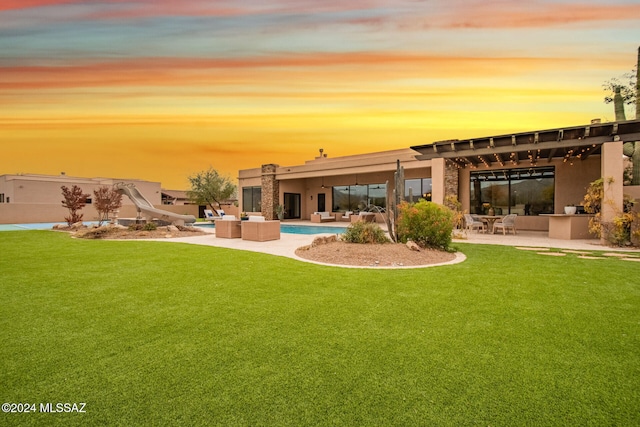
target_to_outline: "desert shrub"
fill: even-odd
[[[421,200],[413,205],[403,201],[398,207],[399,214],[398,223],[398,236],[400,241],[405,243],[410,239],[422,247],[428,247],[448,250],[452,239],[452,232],[454,224],[454,215],[452,211],[445,206],[423,200]]]
[[[153,231],[157,229],[157,227],[156,223],[152,222],[149,222],[144,225],[143,229],[147,231]]]
[[[386,243],[390,241],[383,230],[376,223],[361,221],[357,221],[350,224],[342,237],[345,242],[352,243]]]
[[[464,213],[462,209],[462,203],[458,200],[456,196],[450,195],[445,197],[444,205],[452,211],[453,215],[453,225],[455,229],[464,229]]]
[[[632,210],[635,202],[629,195],[623,194],[623,207],[622,211],[615,207],[612,200],[605,198],[604,189],[604,179],[600,178],[590,183],[583,200],[583,204],[586,212],[595,215],[589,219],[589,232],[597,238],[604,238],[610,245],[617,246],[623,246],[632,240],[632,236],[638,238],[638,231],[632,232],[634,224],[640,221],[640,214]],[[602,222],[601,212],[603,204],[608,204],[614,208],[616,215],[613,217],[611,222]],[[613,182],[613,178],[608,178],[609,181]]]
[[[153,222],[146,222],[148,223],[140,224],[132,224],[128,226],[129,230],[134,231],[142,231],[140,230],[148,231],[152,231],[157,229],[157,225]]]

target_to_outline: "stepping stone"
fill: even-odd
[[[638,256],[634,255],[625,253],[618,253],[615,252],[611,253],[604,253],[601,255],[610,257],[629,258],[635,258]]]
[[[566,256],[566,254],[561,252],[538,252],[536,253],[540,255],[557,256]]]
[[[574,254],[589,255],[592,253],[587,251],[567,250],[562,250],[562,252]]]
[[[516,249],[530,251],[548,251],[551,249],[547,248],[531,247],[516,247]]]
[[[591,259],[589,260],[596,259],[607,259],[604,257],[592,256],[582,255],[580,256],[578,256],[578,258],[585,259]]]
[[[636,258],[621,258],[621,260],[627,261],[631,261],[640,262],[640,258],[634,257]]]

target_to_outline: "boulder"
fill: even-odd
[[[311,247],[315,247],[321,245],[326,244],[337,241],[337,237],[336,235],[333,235],[329,236],[321,236],[314,238],[313,243],[312,241]]]
[[[416,243],[412,241],[408,241],[406,244],[407,248],[411,249],[409,250],[420,252],[421,250],[421,248]]]

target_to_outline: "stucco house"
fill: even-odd
[[[518,230],[549,230],[550,214],[562,214],[566,204],[580,205],[589,183],[600,177],[606,177],[606,197],[613,202],[603,208],[603,221],[611,218],[622,205],[623,193],[640,200],[640,186],[623,186],[624,161],[623,142],[640,140],[640,120],[602,123],[596,120],[587,125],[492,136],[463,140],[441,141],[405,149],[332,158],[320,151],[318,156],[302,165],[284,166],[265,164],[259,168],[239,170],[240,210],[247,212],[261,212],[269,218],[275,217],[276,205],[284,206],[284,219],[309,219],[314,212],[331,212],[340,217],[346,212],[370,209],[371,205],[385,209],[385,196],[393,192],[394,174],[400,164],[404,169],[405,199],[424,198],[442,204],[447,196],[454,196],[462,203],[463,209],[471,213],[482,213],[490,207],[503,214],[516,213]]]

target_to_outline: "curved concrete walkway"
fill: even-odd
[[[215,238],[215,229],[204,229],[208,234],[198,236],[167,239],[150,239],[157,241],[181,242],[186,243],[265,253],[278,256],[283,256],[306,262],[318,264],[349,268],[372,268],[376,269],[403,268],[422,268],[463,262],[466,258],[464,254],[458,253],[456,259],[446,263],[427,266],[405,266],[391,267],[343,266],[332,264],[325,264],[301,258],[294,254],[297,248],[311,244],[316,235],[308,235],[281,233],[281,239],[267,242],[256,242],[239,239]],[[487,244],[526,247],[555,248],[562,249],[588,251],[615,251],[636,252],[640,254],[640,250],[623,248],[612,248],[601,245],[599,240],[590,239],[582,240],[570,240],[550,239],[546,232],[521,231],[516,235],[486,234],[473,232],[460,233],[460,238],[454,238],[453,243]],[[315,225],[308,222],[287,222],[287,224],[306,225]],[[334,227],[343,227],[347,224],[335,223]]]

